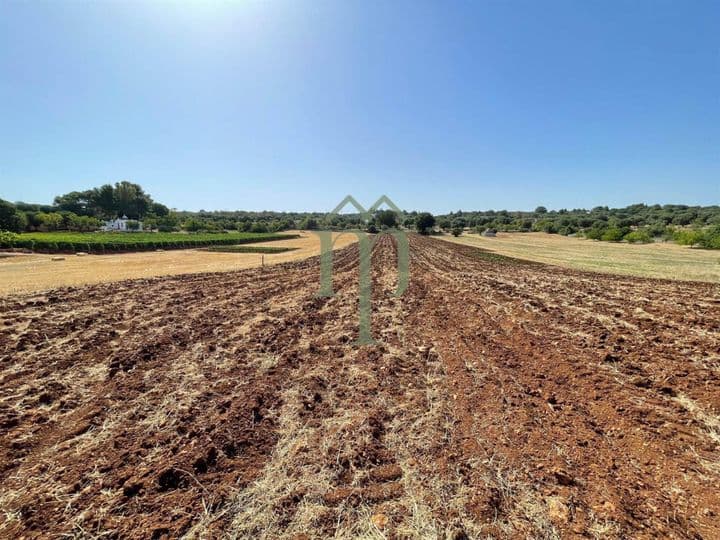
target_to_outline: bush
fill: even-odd
[[[557,227],[554,222],[550,221],[547,221],[542,224],[541,230],[546,233],[551,234],[556,234],[558,231]]]
[[[603,233],[600,239],[604,241],[617,242],[621,241],[624,237],[626,233],[623,229],[616,227],[610,227]]]
[[[0,231],[0,248],[10,248],[14,246],[18,241],[21,237],[19,235],[12,232],[6,231]]]
[[[250,231],[250,232],[255,233],[267,233],[268,229],[267,225],[263,222],[254,222]]]
[[[578,232],[577,228],[571,225],[562,227],[558,230],[558,234],[562,235],[563,236],[568,236],[574,234]]]
[[[23,248],[31,250],[35,250],[35,242],[31,239],[25,239],[21,237],[20,236],[18,240],[14,242],[14,246],[16,247]]]
[[[707,249],[720,249],[720,226],[716,226],[704,232],[699,242],[700,247]]]
[[[663,223],[653,223],[648,225],[645,229],[651,237],[662,237],[666,235],[668,231],[667,226]]]
[[[183,227],[186,231],[191,232],[196,232],[204,229],[205,225],[200,221],[194,218],[190,218],[184,223]]]
[[[393,228],[397,227],[397,216],[395,212],[391,210],[387,209],[388,210],[381,210],[377,211],[374,217],[375,222],[383,228]]]
[[[463,232],[463,228],[459,227],[453,227],[452,231],[451,231],[453,236],[455,237],[459,237],[462,233]]]
[[[630,243],[648,243],[652,242],[652,238],[648,231],[644,229],[639,229],[629,233],[624,236],[624,240]]]
[[[12,232],[20,232],[24,230],[27,224],[27,219],[24,213],[17,211],[13,204],[0,199],[0,230],[4,230]]]
[[[545,232],[549,234],[554,234],[558,232],[558,229],[555,223],[552,220],[544,219],[543,220],[539,220],[535,222],[532,226],[532,230],[538,232]]]
[[[296,237],[292,235],[274,234],[245,234],[241,233],[229,234],[170,234],[138,232],[133,234],[117,233],[25,233],[18,235],[11,235],[4,233],[0,242],[5,247],[22,247],[44,252],[62,251],[67,252],[81,251],[90,252],[108,251],[115,252],[140,251],[156,249],[160,247],[171,249],[185,248],[189,245],[195,246],[240,244]]]
[[[301,230],[317,230],[319,226],[317,220],[313,218],[306,218],[301,222],[299,226]]]
[[[673,237],[674,241],[680,245],[685,245],[690,246],[699,245],[702,241],[704,235],[702,231],[698,230],[678,230],[674,232]]]

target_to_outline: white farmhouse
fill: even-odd
[[[127,227],[128,221],[133,221],[128,219],[126,215],[121,218],[117,218],[113,220],[106,221],[104,226],[102,228],[103,231],[109,231],[128,232],[132,230]],[[143,229],[142,222],[138,221],[138,226],[137,231],[142,231]]]

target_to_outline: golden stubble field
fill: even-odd
[[[295,250],[276,254],[211,252],[194,249],[144,252],[106,255],[87,255],[82,257],[70,254],[53,255],[45,254],[21,254],[0,258],[0,295],[47,290],[52,288],[83,285],[168,275],[229,271],[257,267],[263,265],[271,265],[303,259],[320,254],[320,242],[315,234],[304,231],[289,231],[302,237],[294,239],[251,244],[256,246],[291,247]],[[345,247],[357,240],[353,234],[334,235],[336,240],[335,249]],[[53,257],[64,257],[64,260],[53,261]]]
[[[489,250],[502,255],[575,269],[644,277],[720,283],[720,251],[695,249],[670,243],[634,244],[603,242],[543,233],[499,233],[494,239],[475,234],[465,234],[457,238],[448,235],[440,237],[444,240]]]

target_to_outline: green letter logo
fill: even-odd
[[[397,249],[398,281],[395,296],[401,296],[407,288],[409,281],[409,245],[405,232],[396,228],[383,230],[378,236],[372,237],[364,231],[356,230],[346,231],[358,236],[359,252],[359,337],[355,344],[360,345],[372,345],[377,343],[372,339],[371,324],[371,314],[372,284],[371,271],[372,249],[378,238],[383,234],[389,234],[394,238]],[[321,249],[320,262],[321,268],[319,297],[333,297],[334,293],[332,284],[333,252],[334,241],[330,230],[314,231],[320,237]],[[403,214],[398,208],[387,196],[383,195],[366,211],[352,196],[348,195],[330,214],[338,214],[346,204],[350,203],[358,212],[365,223],[370,220],[374,212],[385,202],[399,217]]]

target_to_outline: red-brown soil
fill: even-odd
[[[715,285],[596,275],[501,258],[470,248],[412,236],[410,286],[403,297],[395,297],[395,251],[389,237],[379,241],[373,259],[373,328],[378,346],[354,347],[358,324],[357,245],[335,253],[335,297],[318,299],[318,258],[264,269],[138,280],[0,299],[0,537],[7,538],[215,538],[574,538],[720,538],[720,289]]]

